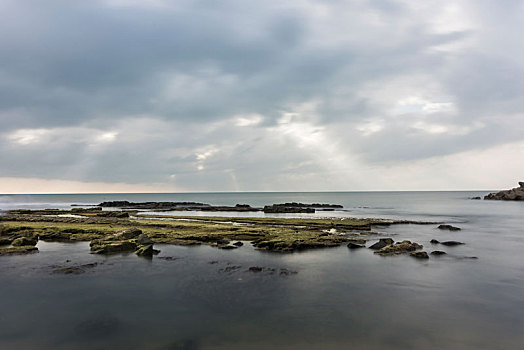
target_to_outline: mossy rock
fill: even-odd
[[[0,256],[5,255],[18,255],[36,253],[38,252],[38,248],[34,246],[16,246],[12,247],[0,248]]]
[[[109,241],[97,240],[92,242],[91,243],[91,252],[95,254],[106,254],[124,252],[131,252],[136,250],[137,246],[136,242],[131,240],[123,241]]]
[[[376,254],[386,256],[404,254],[423,248],[423,246],[417,243],[412,242],[405,240],[406,241],[399,242],[395,244],[389,245],[374,252]]]
[[[14,239],[12,239],[8,237],[0,237],[0,246],[6,245],[10,245],[13,240]]]
[[[34,238],[26,237],[20,237],[13,240],[11,244],[14,246],[34,246],[37,244],[38,240]]]

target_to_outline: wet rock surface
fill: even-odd
[[[411,252],[410,255],[411,256],[418,259],[429,259],[429,257],[427,253],[423,251],[417,251],[415,252]]]
[[[369,249],[378,250],[383,248],[394,243],[393,239],[389,238],[381,238],[383,239],[379,239],[379,241],[370,246]]]
[[[389,256],[403,254],[418,250],[423,248],[423,246],[417,243],[412,242],[408,240],[404,240],[404,241],[389,245],[374,252],[376,254],[384,256]]]

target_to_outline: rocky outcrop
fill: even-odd
[[[424,248],[423,246],[417,243],[406,240],[389,245],[378,250],[373,253],[384,256],[388,256],[395,255],[404,254]]]
[[[106,237],[102,239],[95,239],[90,242],[91,253],[96,254],[106,254],[128,252],[134,252],[140,256],[151,256],[159,252],[159,251],[153,249],[153,241],[139,229],[135,228],[130,228]]]
[[[504,190],[497,193],[491,193],[489,194],[484,197],[485,200],[495,200],[518,201],[524,201],[524,182],[519,182],[519,187],[513,188],[509,190]]]
[[[14,239],[11,244],[14,246],[36,246],[37,242],[37,239],[32,237],[21,237]]]
[[[452,246],[463,245],[466,243],[455,241],[444,241],[446,242],[441,242],[441,244],[447,246]]]
[[[444,224],[442,224],[438,226],[438,229],[443,230],[455,231],[459,231],[462,230],[458,227],[457,227],[450,225]]]
[[[411,256],[418,259],[429,259],[429,258],[428,254],[424,251],[417,251],[415,252],[411,252],[410,255]]]
[[[365,248],[365,245],[364,244],[360,244],[352,242],[349,242],[347,245],[348,248],[351,249]]]
[[[379,241],[370,246],[369,249],[378,250],[383,248],[394,243],[393,239],[389,238],[381,238],[383,239],[379,239]]]
[[[435,250],[437,251],[433,251],[429,254],[439,256],[444,255],[448,254],[447,253],[443,251]]]
[[[5,255],[20,255],[25,254],[36,253],[38,252],[38,248],[34,246],[12,246],[14,247],[10,247],[0,248],[0,256]]]
[[[270,205],[266,205],[263,210],[266,213],[315,213],[315,209],[327,210],[343,208],[343,205],[333,204],[326,204],[318,203],[306,204],[302,203],[290,202],[291,203],[276,204]]]

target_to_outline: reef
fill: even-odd
[[[516,201],[524,201],[524,182],[519,182],[519,187],[513,188],[509,190],[505,190],[495,193],[491,193],[485,196],[484,199],[487,200],[493,200]]]

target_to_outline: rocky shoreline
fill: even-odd
[[[182,245],[195,245],[204,244],[227,250],[236,249],[249,242],[255,249],[273,252],[292,252],[302,250],[335,247],[345,244],[351,249],[364,248],[368,242],[377,255],[388,256],[407,254],[419,259],[429,259],[428,253],[422,250],[423,246],[415,242],[405,241],[395,242],[390,238],[377,238],[378,233],[372,228],[397,224],[438,224],[434,223],[399,220],[365,219],[346,218],[340,219],[300,219],[266,218],[182,217],[138,214],[135,212],[133,217],[116,215],[119,211],[104,211],[94,208],[74,208],[70,210],[13,210],[0,217],[0,255],[25,254],[38,252],[37,245],[38,240],[53,242],[66,242],[89,241],[92,254],[109,254],[125,252],[134,252],[140,256],[151,258],[160,252],[153,247],[158,243]],[[448,225],[440,225],[439,229],[456,231],[460,228]],[[451,247],[453,241],[440,243]],[[115,213],[115,215],[100,216],[101,213]]]
[[[487,200],[493,200],[516,201],[524,201],[524,182],[519,182],[519,187],[513,188],[509,190],[505,190],[495,193],[491,193],[485,196],[484,199]]]

